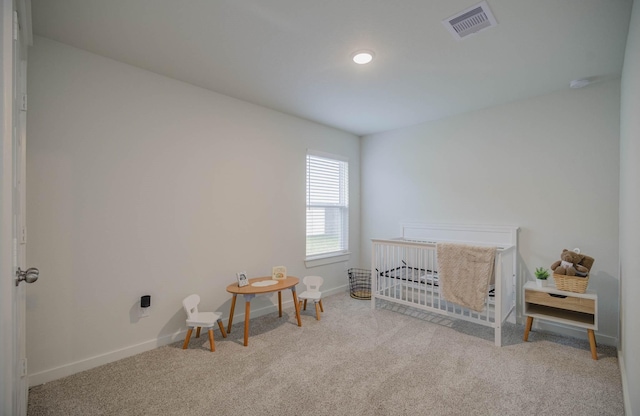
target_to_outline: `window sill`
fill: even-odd
[[[334,263],[343,262],[349,261],[351,252],[344,253],[332,254],[321,256],[310,257],[305,260],[305,264],[306,268],[311,268]]]

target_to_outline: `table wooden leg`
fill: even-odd
[[[282,298],[281,291],[278,291],[278,301],[279,313],[279,317],[282,317]]]
[[[533,321],[533,317],[529,316],[528,315],[523,339],[525,342],[529,340],[528,339],[529,333],[531,329]]]
[[[250,313],[250,306],[251,304],[249,299],[246,299],[245,306],[245,312],[244,333],[244,346],[248,346],[249,327]]]
[[[229,333],[231,332],[232,322],[234,314],[235,306],[237,295],[235,294],[233,294],[231,306],[230,310],[230,314],[228,322],[228,326],[227,333]]]
[[[590,344],[591,353],[594,360],[598,360],[597,351],[597,347],[596,343],[594,330],[590,329],[588,329],[588,333]]]
[[[300,308],[299,307],[297,295],[295,288],[295,286],[291,288],[292,292],[293,300],[295,308],[297,321],[298,322],[298,326],[302,326],[301,325]]]

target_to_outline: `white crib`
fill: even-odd
[[[494,328],[495,346],[501,346],[502,342],[501,327],[515,307],[516,301],[517,239],[518,226],[480,226],[429,224],[404,224],[402,238],[372,239],[372,256],[371,307],[375,308],[377,299],[400,304],[476,323]],[[441,297],[438,282],[436,247],[438,242],[446,242],[498,247],[495,260],[495,279],[485,299],[485,306],[482,312],[477,312],[447,301]]]

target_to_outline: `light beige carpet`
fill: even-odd
[[[598,346],[599,361],[591,360],[588,341],[532,332],[527,343],[522,342],[523,326],[509,325],[504,329],[506,345],[500,348],[493,345],[493,329],[381,302],[373,311],[369,301],[351,299],[346,292],[324,298],[322,320],[316,321],[313,307],[302,313],[303,327],[297,327],[293,307],[285,308],[282,319],[275,313],[252,319],[249,346],[243,347],[242,322],[237,322],[227,340],[216,330],[216,352],[210,352],[207,337],[192,338],[189,349],[182,351],[180,342],[32,388],[29,395],[28,415],[413,415],[620,415],[624,414],[620,373],[615,348]]]

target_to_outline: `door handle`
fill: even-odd
[[[33,283],[38,280],[39,274],[39,270],[36,268],[29,268],[24,271],[18,267],[16,274],[16,285],[17,287],[22,280],[28,283]]]

